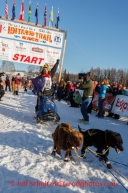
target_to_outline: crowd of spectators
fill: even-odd
[[[19,72],[17,75],[11,76],[7,74],[3,73],[0,73],[0,102],[1,100],[1,99],[7,91],[11,92],[15,95],[18,95],[19,91],[21,88],[25,90],[23,91],[27,91],[28,88],[32,88],[32,85],[28,78],[25,76],[21,77]]]
[[[58,101],[65,100],[70,107],[77,107],[77,108],[81,107],[83,99],[83,92],[81,92],[82,88],[81,85],[83,80],[81,80],[78,82],[65,81],[62,77],[60,81],[61,82],[52,82],[52,96],[58,100]],[[98,109],[97,117],[102,118],[104,117],[104,113],[102,108],[105,96],[108,93],[113,95],[114,96],[119,95],[123,95],[128,96],[128,88],[116,82],[110,83],[109,80],[105,79],[99,82],[95,81],[93,81],[93,92],[92,99],[93,101],[93,98],[96,91],[99,94]],[[25,92],[28,88],[32,88],[33,87],[29,80],[26,76],[22,77],[18,74],[14,76],[10,77],[9,75],[3,74],[0,77],[0,101],[3,96],[4,96],[5,92],[9,90],[11,93],[12,91],[14,95],[18,95],[20,88],[23,88]],[[92,100],[88,108],[88,113],[90,113],[92,112]],[[105,88],[105,92],[104,94],[101,92],[104,92],[103,89],[104,88]],[[110,114],[109,112],[109,116],[112,116],[111,112]]]
[[[81,87],[81,81],[79,82],[64,81],[64,79],[62,78],[59,84],[57,82],[53,82],[52,85],[53,94],[52,94],[58,101],[65,100],[70,107],[81,107],[83,97],[80,92],[82,88]],[[110,83],[108,79],[104,79],[99,82],[95,81],[93,81],[93,85],[94,89],[92,99],[93,101],[94,94],[97,93],[98,93],[99,96],[97,117],[100,118],[104,118],[103,105],[104,100],[107,93],[112,94],[112,96],[121,95],[123,95],[128,96],[128,88],[116,82]],[[92,101],[88,107],[88,113],[91,113],[92,111]],[[104,87],[106,91],[105,92],[104,94],[100,94],[101,86],[103,90],[103,84],[104,85],[105,85]],[[113,116],[113,113],[109,113],[108,116]],[[119,118],[118,114],[117,116],[115,115],[116,118]],[[96,110],[97,112],[97,109],[95,109]],[[103,91],[102,89],[102,93]]]
[[[75,82],[67,81],[67,82],[62,78],[59,84],[57,82],[53,82],[52,85],[53,95],[55,95],[58,100],[61,101],[61,99],[65,99],[64,100],[68,101],[72,100],[73,95],[74,97],[73,92],[74,94],[76,89],[81,89],[80,84],[82,83],[80,82]],[[110,93],[114,96],[119,95],[127,95],[128,97],[128,91],[127,87],[123,86],[122,85],[115,82],[113,83],[109,83],[109,80],[105,79],[107,80],[106,84],[107,90],[106,88],[106,93]],[[94,89],[94,94],[95,92],[99,93],[100,92],[100,88],[102,84],[101,82],[93,81]]]
[[[82,98],[78,90],[77,92],[77,89],[80,89],[80,83],[76,83],[76,82],[73,83],[70,81],[65,82],[63,78],[61,79],[59,85],[57,82],[53,82],[52,85],[52,89],[53,93],[52,96],[53,96],[59,101],[63,100],[62,99],[66,101],[68,105],[69,103],[71,107],[79,107],[81,103]]]

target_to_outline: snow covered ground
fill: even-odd
[[[87,151],[87,159],[81,159],[76,156],[75,152],[73,152],[73,156],[76,160],[75,164],[71,162],[66,163],[63,161],[63,157],[54,157],[51,155],[53,143],[51,136],[57,125],[49,123],[42,125],[37,125],[36,121],[34,118],[34,109],[36,101],[36,96],[29,91],[28,93],[20,92],[19,96],[15,96],[11,93],[7,91],[0,104],[0,176],[0,193],[66,193],[64,192],[71,193],[71,192],[78,193],[97,193],[101,192],[108,193],[123,193],[128,192],[128,182],[111,170],[112,173],[120,180],[121,184],[117,181],[109,171],[94,155]],[[103,130],[110,129],[120,133],[124,142],[124,152],[117,154],[114,149],[110,149],[109,159],[122,163],[127,165],[127,166],[122,165],[111,162],[112,166],[123,176],[128,179],[128,126],[125,122],[106,117],[103,119],[98,119],[95,115],[94,111],[90,116],[90,124],[88,125],[79,124],[78,120],[81,116],[80,109],[70,107],[63,101],[59,102],[57,101],[58,112],[61,118],[60,122],[68,122],[77,130],[78,123],[83,129],[98,128]],[[117,182],[118,186],[111,186],[108,184],[113,182]],[[63,183],[69,183],[64,187]],[[103,186],[105,182],[107,186]],[[64,152],[61,153],[64,157]],[[87,181],[88,186],[85,185]],[[79,155],[80,151],[78,151]]]

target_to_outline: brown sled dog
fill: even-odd
[[[83,135],[79,132],[74,129],[73,129],[71,125],[67,123],[61,123],[61,125],[57,126],[57,127],[52,135],[53,140],[54,144],[54,148],[52,154],[52,155],[56,155],[56,153],[60,155],[61,155],[61,149],[65,151],[66,151],[65,157],[64,161],[68,161],[71,156],[71,150],[74,148],[79,149],[82,145],[83,139]]]

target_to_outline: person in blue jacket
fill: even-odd
[[[107,84],[107,80],[106,79],[102,79],[101,82],[100,91],[99,89],[99,94],[98,107],[99,111],[97,116],[99,117],[97,118],[104,118],[103,104],[105,99],[107,87],[106,84]]]

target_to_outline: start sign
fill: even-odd
[[[48,64],[50,68],[53,67],[56,62],[57,59],[60,59],[61,51],[61,49],[52,48],[41,45],[35,44],[29,44],[25,42],[19,41],[10,40],[2,38],[0,38],[0,60],[4,60],[26,64],[33,65],[42,66],[46,63]]]
[[[21,54],[15,54],[13,58],[11,59],[14,61],[21,62],[25,63],[36,64],[40,65],[44,59],[44,58],[33,57],[31,56],[21,55],[23,54],[19,55]]]

